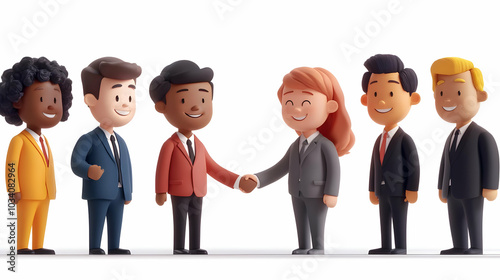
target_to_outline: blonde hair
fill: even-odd
[[[324,124],[317,129],[321,134],[334,143],[337,150],[338,155],[341,156],[348,153],[355,141],[354,135],[351,129],[351,122],[345,106],[343,93],[337,80],[330,72],[322,68],[299,67],[294,69],[283,78],[283,83],[278,91],[278,97],[281,103],[282,99],[283,90],[285,86],[298,89],[312,89],[325,94],[328,100],[335,100],[338,104],[338,110],[334,113],[330,114]]]
[[[465,59],[460,58],[456,57],[447,57],[445,58],[439,59],[434,62],[431,67],[431,73],[433,81],[433,89],[434,91],[438,81],[437,78],[438,75],[454,75],[468,71],[472,72],[471,73],[472,79],[475,89],[479,91],[483,91],[484,84],[483,77],[481,71],[477,68],[475,68],[472,62]]]

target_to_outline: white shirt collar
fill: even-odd
[[[392,138],[399,128],[399,126],[397,126],[395,127],[389,131],[387,132],[388,136],[388,138]],[[384,129],[383,133],[386,132]]]
[[[179,132],[175,132],[177,133],[177,135],[183,144],[187,144],[186,143],[189,138],[188,138],[183,134]]]
[[[39,135],[32,130],[28,128],[24,129],[27,131],[28,131],[37,142],[40,143],[39,138],[40,137],[44,137],[44,135],[43,134]]]
[[[463,126],[458,129],[460,131],[460,135],[463,135],[471,124],[472,122],[472,121],[467,124]],[[454,131],[458,130],[456,129],[456,127]]]
[[[185,149],[186,152],[189,153],[189,151],[187,143],[188,138],[183,134],[179,132],[176,132]],[[191,140],[192,144],[191,147],[192,145],[193,152],[195,156],[196,154],[196,148],[193,140]],[[195,137],[191,137],[189,138],[193,138]],[[194,135],[193,133],[192,136]]]
[[[312,141],[321,133],[318,131],[317,131],[311,135],[306,139],[304,135],[302,134],[301,133],[300,139],[300,143],[303,143],[305,139],[306,140],[307,140],[309,144],[313,142]]]
[[[99,126],[99,127],[104,133],[107,139],[109,140],[111,135],[113,135],[111,134],[106,130]],[[113,133],[114,136],[114,131]]]

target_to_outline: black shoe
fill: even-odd
[[[94,249],[89,249],[89,255],[105,255],[105,251],[103,249],[99,248],[92,248]]]
[[[324,250],[322,249],[311,249],[307,251],[307,254],[310,255],[324,255]]]
[[[17,252],[18,255],[27,255],[34,254],[34,251],[30,249],[26,248],[22,249],[18,249]]]
[[[55,255],[55,251],[51,249],[40,248],[38,249],[33,250],[34,252],[34,254],[45,255]]]
[[[392,250],[391,250],[390,254],[394,254],[405,255],[407,254],[407,249],[397,248]]]
[[[465,250],[464,254],[469,255],[481,255],[483,254],[483,250],[478,248],[472,248]]]
[[[130,250],[126,249],[123,249],[118,248],[114,249],[108,249],[108,255],[131,255],[131,254]]]
[[[294,255],[303,255],[308,254],[308,251],[312,249],[305,249],[299,248],[292,251],[293,256]]]
[[[206,250],[202,249],[195,249],[191,250],[190,248],[189,253],[189,254],[198,255],[206,255],[209,253]]]
[[[459,248],[450,248],[452,249],[443,250],[439,253],[442,255],[463,255],[467,249]]]
[[[391,254],[392,249],[381,248],[377,248],[379,249],[375,249],[369,250],[368,254]]]
[[[175,249],[173,252],[174,255],[176,255],[189,254],[189,251],[186,249]]]

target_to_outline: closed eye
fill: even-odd
[[[308,105],[311,105],[311,102],[308,100],[304,100],[302,103],[302,105],[303,107],[306,102],[310,104]]]
[[[292,107],[294,105],[293,101],[289,100],[287,100],[285,104],[286,105],[289,103],[291,103]]]

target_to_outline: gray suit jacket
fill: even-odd
[[[309,145],[304,154],[302,161],[299,158],[299,141],[300,137],[292,144],[283,158],[274,166],[266,170],[256,174],[259,180],[261,188],[274,182],[289,173],[289,192],[292,196],[299,197],[299,193],[302,197],[311,198],[322,198],[324,194],[338,196],[340,179],[340,167],[338,155],[335,147],[333,143],[322,135],[320,133]]]

